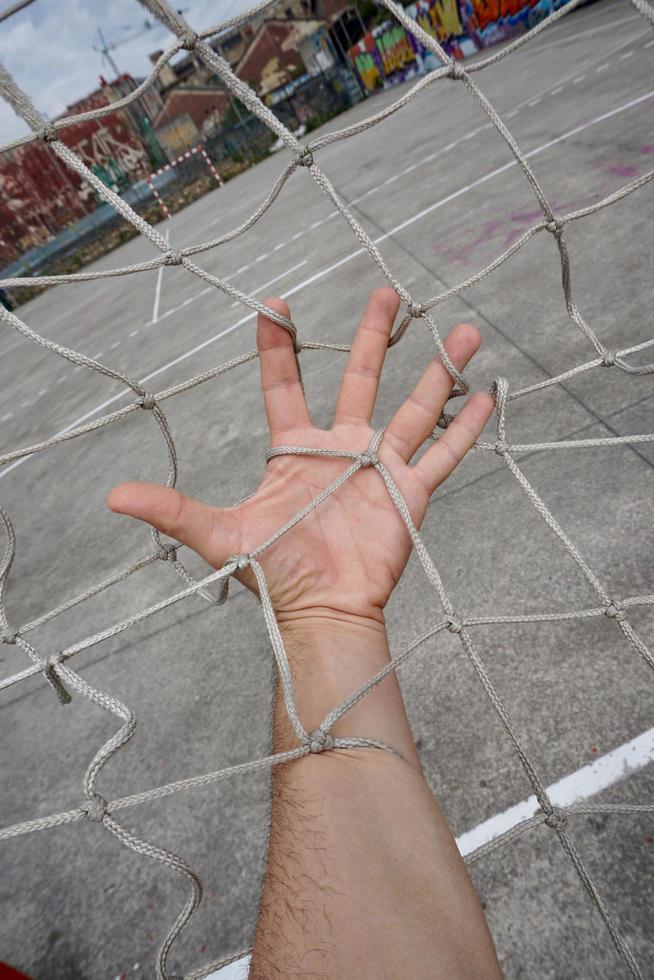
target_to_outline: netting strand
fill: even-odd
[[[0,564],[0,640],[26,655],[28,664],[0,682],[0,691],[40,674],[63,705],[77,694],[118,718],[121,727],[94,754],[83,779],[84,800],[71,810],[0,828],[0,841],[85,820],[96,822],[131,850],[158,862],[186,880],[189,895],[160,947],[156,963],[157,980],[171,980],[168,964],[170,950],[202,899],[202,886],[197,872],[170,850],[137,837],[113,817],[122,809],[292,762],[311,753],[362,748],[393,752],[393,748],[374,739],[333,737],[334,724],[389,675],[427,647],[435,652],[437,639],[445,630],[457,637],[523,769],[535,802],[535,814],[466,856],[470,864],[542,826],[552,829],[603,921],[619,956],[634,979],[643,974],[570,836],[569,819],[591,813],[640,814],[654,812],[654,804],[586,803],[555,807],[470,633],[485,625],[563,623],[606,617],[650,668],[654,658],[627,618],[632,608],[654,604],[654,595],[612,596],[513,458],[518,453],[637,446],[654,440],[651,433],[511,445],[507,437],[507,410],[512,400],[531,395],[597,368],[617,367],[628,377],[654,372],[654,364],[633,364],[625,359],[654,345],[653,339],[619,350],[604,346],[575,303],[565,226],[616,204],[652,182],[653,169],[596,202],[559,216],[554,212],[529,161],[536,151],[525,152],[473,76],[502,60],[576,9],[582,0],[572,0],[502,48],[463,67],[394,0],[380,0],[386,8],[441,64],[389,105],[360,121],[302,143],[236,74],[207,41],[270,6],[275,0],[267,0],[198,34],[166,0],[141,0],[143,6],[176,36],[138,88],[114,103],[51,122],[41,115],[5,69],[0,66],[0,92],[32,131],[0,148],[0,153],[42,139],[57,157],[153,245],[159,254],[149,260],[108,270],[1,280],[0,286],[44,286],[150,272],[165,266],[179,266],[249,309],[276,321],[291,334],[297,358],[306,351],[348,352],[351,347],[326,341],[302,341],[291,321],[192,261],[190,257],[225,245],[248,232],[276,202],[287,183],[305,171],[333,206],[328,219],[341,216],[360,246],[401,299],[406,310],[388,346],[397,346],[415,319],[424,321],[437,353],[454,381],[453,396],[468,392],[468,383],[449,358],[430,310],[483,281],[543,231],[551,233],[559,255],[563,296],[568,316],[595,350],[596,358],[513,391],[502,377],[491,386],[496,403],[497,441],[478,443],[476,449],[497,454],[589,584],[599,603],[591,608],[472,616],[456,609],[392,476],[378,455],[385,430],[379,429],[364,452],[317,449],[309,446],[278,446],[267,452],[267,460],[282,455],[328,456],[343,459],[343,472],[288,522],[247,554],[233,556],[220,568],[195,581],[179,559],[180,544],[165,541],[153,530],[154,549],[25,624],[12,623],[7,606],[7,590],[17,539],[7,511],[0,507],[6,545]],[[254,573],[285,707],[298,747],[107,802],[97,787],[106,763],[132,739],[136,722],[132,710],[110,694],[94,689],[68,664],[71,659],[194,594],[217,606],[226,600],[229,580],[247,567]],[[517,166],[528,183],[544,216],[483,269],[432,297],[417,301],[393,273],[384,255],[315,160],[322,148],[357,136],[398,112],[429,87],[445,79],[461,82],[488,119],[479,129],[495,129],[512,156],[502,170]],[[259,558],[363,468],[376,471],[403,522],[443,616],[382,669],[330,710],[316,729],[308,733],[300,720],[287,653]],[[183,50],[192,51],[242,104],[278,137],[292,155],[262,201],[243,222],[218,237],[178,249],[90,171],[65,142],[66,128],[129,106],[145,92],[174,55]],[[128,419],[139,409],[152,413],[166,450],[168,487],[176,485],[178,466],[174,439],[161,403],[255,360],[253,350],[156,393],[125,373],[45,338],[0,304],[0,320],[52,354],[122,385],[117,398],[132,394],[136,398],[122,408],[0,456],[0,465],[16,466],[30,456]],[[167,562],[185,584],[183,589],[59,650],[42,653],[25,635],[79,604],[159,561]],[[242,951],[185,972],[186,980],[196,980],[243,955]],[[654,7],[646,0],[629,0],[633,8],[654,25]],[[438,426],[447,427],[455,417],[444,412]]]

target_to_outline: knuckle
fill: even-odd
[[[465,454],[465,451],[461,451],[448,440],[447,441],[444,437],[440,439],[438,444],[453,461],[457,465],[461,462]]]

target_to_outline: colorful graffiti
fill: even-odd
[[[570,0],[461,0],[460,4],[463,27],[467,35],[474,39],[482,47],[489,46],[506,40],[534,26],[542,19],[566,4]]]
[[[431,3],[421,0],[409,9],[410,16],[414,17],[423,29],[437,38],[441,44],[448,44],[463,36],[464,32],[457,0],[435,0]]]
[[[406,8],[406,12],[428,33],[436,39],[450,57],[462,59],[485,47],[502,41],[532,27],[542,19],[565,4],[570,0],[418,0]],[[369,92],[403,81],[414,75],[437,68],[439,63],[434,54],[426,49],[398,23],[388,20],[368,33],[349,50],[349,57],[365,89]]]
[[[368,33],[348,52],[357,72],[367,91],[371,92],[383,85],[385,80],[395,76],[399,71],[406,78],[406,69],[415,64],[415,51],[410,39],[401,26],[389,21],[373,32]]]

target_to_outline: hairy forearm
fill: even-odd
[[[376,749],[331,750],[273,769],[271,827],[267,870],[251,970],[253,980],[276,977],[349,978],[495,978],[501,976],[483,914],[448,827],[423,778],[395,674],[391,674],[334,725],[333,737],[361,737],[383,741],[402,756]],[[383,625],[327,621],[316,623],[303,621],[284,624],[283,631],[292,669],[300,719],[308,731],[318,727],[324,715],[388,662],[389,654]],[[296,743],[280,696],[275,706],[274,749],[281,752]]]

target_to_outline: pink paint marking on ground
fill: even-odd
[[[643,153],[654,154],[654,145],[646,145],[648,146],[641,147],[639,151]]]
[[[632,179],[640,175],[641,172],[639,168],[631,165],[615,161],[604,160],[594,162],[595,169],[605,173],[618,176],[624,179]]]

